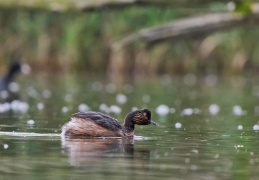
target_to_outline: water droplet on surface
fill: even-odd
[[[111,105],[109,109],[110,109],[110,112],[112,112],[116,114],[120,114],[122,110],[121,109],[120,107],[115,105]]]
[[[43,103],[39,103],[38,102],[37,107],[39,110],[43,110],[44,108],[44,104]]]
[[[30,74],[31,70],[31,69],[30,65],[29,65],[25,63],[23,63],[21,67],[21,72],[26,75]]]
[[[220,109],[220,107],[216,104],[211,104],[209,107],[209,113],[212,115],[217,115],[219,113]]]
[[[258,126],[257,124],[253,126],[253,130],[258,131],[259,129],[259,124]]]
[[[0,91],[0,97],[3,99],[5,99],[9,97],[9,92],[5,90],[1,90],[3,91]]]
[[[29,105],[28,103],[17,100],[15,100],[11,102],[10,106],[13,111],[17,111],[25,113],[26,112],[29,110]]]
[[[22,112],[27,112],[29,109],[29,104],[25,102],[20,102],[19,106],[19,110]]]
[[[19,91],[20,89],[20,88],[19,84],[15,82],[11,82],[8,86],[8,88],[11,92],[15,93]]]
[[[234,11],[236,9],[236,5],[235,2],[231,1],[227,3],[227,9],[230,11]]]
[[[28,95],[33,98],[37,98],[38,96],[38,92],[32,87],[28,87],[27,92]]]
[[[183,109],[181,114],[183,115],[187,115],[188,116],[193,114],[193,109],[191,108],[185,108],[187,109]]]
[[[9,111],[11,107],[10,103],[8,102],[6,102],[1,105],[4,107],[5,111]]]
[[[238,125],[237,129],[239,130],[243,130],[243,126],[242,125]]]
[[[119,104],[125,104],[127,101],[127,97],[123,94],[119,93],[118,95],[117,93],[116,100]]]
[[[3,147],[4,149],[8,149],[9,145],[8,144],[4,144]]]
[[[135,111],[139,109],[136,107],[132,107],[131,111]]]
[[[169,112],[170,110],[168,106],[164,104],[162,104],[158,106],[155,110],[158,115],[162,116],[166,116]]]
[[[11,109],[15,111],[17,110],[19,105],[19,101],[17,100],[15,100],[11,102]]]
[[[99,107],[100,111],[102,111],[106,113],[109,113],[110,111],[109,107],[105,104],[100,104]]]
[[[78,107],[78,109],[80,112],[84,112],[89,111],[89,109],[88,105],[84,104],[80,104]]]
[[[182,126],[182,124],[178,122],[176,123],[175,124],[175,128],[180,129]]]
[[[241,106],[237,105],[235,106],[234,106],[232,110],[233,114],[237,116],[241,116],[246,114],[246,112],[242,110]]]
[[[67,113],[68,111],[68,107],[64,107],[66,106],[62,107],[62,111],[63,113]]]
[[[193,149],[190,151],[196,154],[200,153],[199,152],[197,149]]]
[[[6,112],[10,110],[11,106],[10,103],[6,102],[2,104],[0,104],[0,113]]]
[[[34,120],[30,119],[32,120],[28,120],[27,123],[27,124],[32,125],[36,124],[35,123]]]

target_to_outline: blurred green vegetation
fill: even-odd
[[[236,12],[241,13],[245,15],[251,15],[252,13],[252,2],[248,0],[238,0],[236,3],[235,13]]]
[[[21,56],[23,60],[31,65],[33,70],[52,71],[86,71],[90,73],[106,73],[110,60],[110,47],[112,43],[126,35],[146,27],[150,27],[175,20],[176,19],[198,15],[211,12],[222,12],[227,11],[227,2],[211,2],[204,5],[197,3],[191,6],[185,7],[180,6],[176,7],[164,6],[134,6],[115,9],[109,8],[97,11],[92,11],[80,12],[70,11],[62,13],[42,10],[15,9],[3,8],[0,9],[0,30],[1,34],[0,39],[0,70],[4,68],[12,56]],[[144,69],[145,74],[158,74],[169,73],[174,74],[197,73],[207,73],[230,74],[241,73],[252,70],[257,70],[259,53],[257,44],[258,30],[258,26],[244,27],[234,28],[226,31],[214,33],[200,38],[194,39],[171,41],[160,43],[151,48],[147,48],[141,44],[134,49],[134,53],[136,57],[133,67],[133,72],[143,71],[143,68],[136,68],[140,64],[146,65]]]

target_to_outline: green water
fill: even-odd
[[[28,110],[7,110],[0,113],[0,179],[133,179],[257,179],[259,172],[258,130],[255,130],[259,114],[259,79],[250,80],[240,77],[229,79],[215,78],[214,76],[197,78],[190,75],[178,78],[167,76],[124,81],[119,83],[113,82],[104,77],[90,77],[83,74],[79,75],[33,75],[26,77],[21,77],[17,79],[20,89],[17,95],[19,100],[28,104]],[[136,126],[136,137],[132,139],[66,139],[59,136],[61,126],[69,120],[71,114],[77,112],[80,104],[84,108],[88,106],[91,110],[100,111],[100,107],[115,105],[122,109],[118,114],[112,113],[108,114],[122,122],[125,115],[134,108],[149,108],[152,112],[152,119],[161,125],[159,127],[153,126]],[[169,106],[170,112],[165,115],[156,114],[156,108],[162,104]],[[208,108],[213,104],[220,108],[219,112],[213,115]],[[121,105],[116,99],[119,93],[123,97]]]

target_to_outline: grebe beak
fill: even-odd
[[[156,126],[159,126],[159,124],[151,120],[150,119],[150,124],[152,124]]]

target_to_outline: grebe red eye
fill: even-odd
[[[146,121],[148,118],[149,117],[145,117]]]

